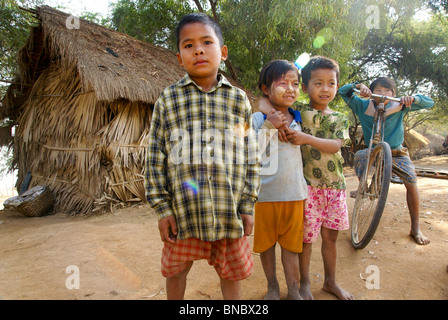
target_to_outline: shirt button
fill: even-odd
[[[211,122],[211,118],[207,118],[207,121],[210,122]]]

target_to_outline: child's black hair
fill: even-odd
[[[279,60],[274,60],[265,65],[262,70],[260,74],[258,82],[258,86],[262,93],[266,96],[263,92],[262,86],[264,85],[269,89],[273,83],[278,80],[282,77],[289,71],[293,71],[297,72],[298,76],[298,80],[300,81],[300,74],[296,66],[292,62],[281,59],[277,59]]]
[[[311,72],[320,69],[330,69],[335,71],[336,73],[338,83],[339,83],[339,79],[340,69],[338,63],[334,60],[326,57],[320,56],[315,56],[310,59],[310,60],[306,65],[301,71],[302,77],[302,81],[307,87],[311,77]]]
[[[224,44],[224,41],[222,32],[220,27],[218,23],[206,14],[202,13],[191,13],[182,17],[175,30],[176,38],[177,49],[179,50],[180,38],[180,32],[186,25],[196,23],[202,23],[205,25],[212,27],[219,41],[221,48]]]
[[[371,91],[373,92],[377,85],[378,86],[379,85],[385,88],[392,90],[394,96],[397,92],[396,85],[392,79],[385,77],[379,77],[371,83],[370,88]]]

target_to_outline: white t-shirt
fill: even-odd
[[[308,197],[307,186],[303,173],[303,166],[300,146],[289,143],[283,142],[278,139],[278,132],[269,121],[265,122],[265,116],[260,112],[256,112],[252,116],[254,130],[257,132],[259,147],[259,151],[262,156],[261,187],[259,193],[258,202],[268,202],[297,201],[306,199]],[[300,112],[295,110],[289,109],[294,118],[290,125],[291,129],[301,131],[300,116]]]

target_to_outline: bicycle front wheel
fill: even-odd
[[[352,244],[355,249],[363,249],[371,240],[379,224],[385,205],[387,198],[391,176],[392,166],[392,159],[390,146],[385,142],[380,142],[372,150],[365,170],[360,180],[354,206],[351,227]]]

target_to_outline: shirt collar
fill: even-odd
[[[294,110],[291,108],[289,108],[289,112],[294,116],[294,120],[298,123],[300,122],[301,124],[302,120],[300,111]]]
[[[202,90],[191,78],[188,73],[182,78],[182,79],[178,81],[177,86],[182,87],[184,87],[191,84],[195,85],[198,89]],[[217,77],[218,79],[218,83],[210,92],[215,90],[215,89],[224,85],[225,86],[232,87],[231,83],[229,82],[225,76],[219,73],[218,73]]]

